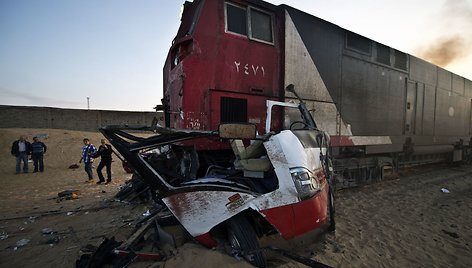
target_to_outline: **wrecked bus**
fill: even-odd
[[[264,135],[257,135],[255,124],[230,123],[220,125],[217,131],[183,130],[164,128],[109,126],[100,130],[107,137],[116,149],[133,167],[137,176],[147,183],[155,194],[155,199],[163,204],[192,237],[202,244],[210,248],[216,247],[219,241],[224,241],[231,250],[230,254],[239,255],[255,266],[263,268],[266,264],[264,250],[259,247],[258,237],[273,234],[279,234],[285,239],[290,239],[328,224],[330,229],[335,229],[332,165],[330,159],[329,137],[327,133],[319,129],[302,100],[299,104],[267,101],[267,116],[270,120],[273,108],[277,106],[294,109],[300,114],[300,120],[288,130],[273,131],[269,122]],[[200,142],[207,141],[225,144],[231,147],[231,151],[221,151],[220,154],[226,154],[226,161],[217,163],[195,150]],[[132,134],[132,130],[151,131],[154,135],[147,137],[142,137]],[[292,84],[287,89],[295,93]]]

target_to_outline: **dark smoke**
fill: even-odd
[[[435,19],[438,22],[438,18],[441,24],[437,31],[442,33],[429,43],[430,45],[417,48],[416,53],[419,57],[431,62],[442,67],[445,67],[454,62],[461,60],[461,58],[468,55],[472,49],[472,7],[467,0],[447,0],[439,13]]]
[[[444,67],[466,55],[467,55],[467,47],[465,39],[459,36],[452,37],[447,38],[443,37],[437,39],[434,44],[424,49],[419,50],[418,53],[419,57],[431,62],[442,67]]]

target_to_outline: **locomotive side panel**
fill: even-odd
[[[390,48],[387,48],[387,64],[378,63],[371,64],[377,53],[372,41],[345,30],[335,25],[300,11],[287,6],[283,6],[286,10],[285,63],[285,85],[294,83],[301,92],[301,97],[309,101],[314,101],[314,114],[321,125],[328,125],[328,131],[331,135],[342,136],[381,136],[402,135],[404,116],[405,80],[407,64],[406,59],[403,65],[395,61],[395,53],[391,56]],[[315,107],[323,107],[320,102],[333,103],[333,108],[329,109],[330,114],[322,114],[328,109],[320,109]],[[348,43],[347,36],[361,39],[359,43],[353,39],[354,44]],[[293,49],[293,43],[302,43],[297,46],[304,49]],[[336,125],[329,123],[324,122],[336,118]],[[320,81],[306,78],[319,77]],[[367,39],[367,47],[362,47]],[[360,50],[355,49],[360,42]]]
[[[439,67],[437,67],[438,77],[436,97],[435,124],[435,129],[434,134],[439,142],[446,143],[454,143],[460,140],[458,139],[468,140],[470,125],[470,99],[465,96],[465,79]]]
[[[434,109],[435,111],[436,101],[436,88],[434,85],[426,84],[425,85],[424,97],[423,116],[422,135],[427,136],[432,136],[434,135],[434,131],[435,123],[434,125],[435,116]]]
[[[410,66],[409,75],[412,80],[416,81],[420,81],[428,85],[434,85],[434,87],[437,83],[438,77],[437,66],[416,57],[410,55],[409,57],[410,61],[409,60]]]
[[[467,96],[468,93],[467,84],[471,81],[466,79],[416,57],[410,55],[410,82],[416,86],[416,92],[417,96],[421,97],[421,93],[424,100],[422,105],[418,102],[416,107],[417,111],[416,116],[418,118],[422,116],[421,124],[416,124],[414,136],[415,143],[423,145],[430,144],[453,144],[459,141],[460,139],[467,140],[470,135],[470,97]]]
[[[469,125],[468,124],[468,119],[470,116],[470,109],[466,100],[463,96],[453,93],[448,90],[438,89],[437,94],[436,124],[435,135],[441,137],[466,137],[468,134]]]
[[[341,76],[341,57],[343,40],[340,33],[342,29],[337,26],[305,13],[287,6],[283,6],[285,9],[285,42],[286,46],[284,51],[286,59],[285,70],[286,78],[285,85],[293,82],[304,81],[306,76],[319,76],[322,81],[321,85],[316,83],[308,84],[296,85],[300,96],[304,99],[338,103],[340,96],[341,85],[339,77]],[[292,51],[293,43],[302,48],[296,51]],[[308,57],[308,61],[296,62],[303,57]],[[326,93],[320,92],[320,88],[324,86],[321,90],[326,91],[330,96],[326,98]],[[290,57],[295,60],[286,60]],[[290,93],[286,96],[292,96]]]
[[[403,128],[403,110],[405,94],[405,89],[404,81],[405,77],[402,73],[390,70],[387,68],[371,64],[365,61],[348,56],[343,56],[343,73],[342,80],[343,84],[342,99],[342,116],[346,122],[351,125],[353,135],[368,136],[377,135],[375,136],[401,135]]]
[[[285,85],[293,83],[300,88],[302,98],[306,99],[309,105],[313,105],[314,114],[320,124],[326,126],[330,134],[338,136],[391,137],[390,143],[388,139],[376,139],[386,141],[385,145],[395,143],[404,144],[409,137],[414,144],[425,145],[454,144],[461,139],[466,140],[471,131],[470,116],[470,97],[464,95],[472,93],[470,81],[425,61],[343,29],[335,25],[288,6],[282,6],[286,9],[285,64]],[[324,109],[320,102],[332,103],[336,109]],[[323,122],[332,119],[336,116],[336,124]],[[363,145],[354,142],[350,145]]]
[[[339,187],[348,187],[376,180],[382,177],[384,165],[398,166],[414,163],[430,163],[448,160],[459,161],[466,150],[461,144],[468,144],[471,129],[471,100],[465,94],[472,94],[469,81],[422,60],[382,44],[290,7],[282,6],[285,10],[285,58],[284,70],[285,86],[293,83],[302,94],[318,125],[329,132],[334,149],[334,162]],[[287,112],[285,127],[295,120]],[[287,99],[293,98],[292,94],[286,94]]]
[[[472,81],[470,80],[465,79],[465,96],[469,98],[471,98],[472,96]]]
[[[332,135],[337,135],[350,133],[350,131],[342,121],[339,116],[339,112],[336,105],[339,90],[337,86],[331,82],[326,82],[318,66],[326,68],[326,66],[316,64],[304,38],[310,39],[317,38],[320,42],[312,43],[320,46],[314,50],[326,52],[324,56],[328,56],[332,59],[331,64],[337,67],[341,48],[341,41],[336,31],[338,28],[332,28],[328,31],[319,25],[320,21],[315,21],[309,20],[309,25],[298,25],[293,20],[289,12],[285,11],[284,69],[283,67],[285,86],[292,84],[296,85],[298,94],[305,100],[307,106],[317,119],[318,126]],[[292,122],[299,120],[289,108],[285,112],[285,120],[284,124],[285,128],[289,128]],[[315,34],[303,37],[302,32],[307,30],[307,27]],[[294,98],[293,94],[286,92],[286,102]],[[328,39],[331,46],[327,47],[327,41],[320,38],[320,36],[324,36]],[[301,21],[305,21],[303,17]]]

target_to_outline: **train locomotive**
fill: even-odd
[[[423,60],[340,27],[287,5],[275,5],[259,0],[236,1],[196,0],[184,4],[180,27],[169,51],[164,70],[163,108],[166,128],[209,130],[216,129],[220,123],[255,123],[259,134],[265,134],[265,113],[267,100],[280,101],[296,100],[293,94],[283,91],[286,86],[293,84],[322,129],[330,135],[338,187],[349,187],[382,179],[385,166],[397,168],[403,165],[446,161],[457,162],[470,157],[472,81]],[[296,127],[297,115],[286,109],[273,111],[272,129],[286,129]],[[214,156],[228,148],[217,142],[203,142],[197,146],[200,153]]]

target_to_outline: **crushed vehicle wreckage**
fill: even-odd
[[[254,124],[220,124],[218,131],[197,131],[150,127],[110,126],[100,129],[104,135],[135,171],[134,180],[139,182],[139,193],[149,191],[152,195],[151,199],[170,212],[173,218],[199,243],[211,249],[221,243],[227,243],[233,252],[243,257],[254,266],[264,267],[266,263],[264,252],[259,245],[258,238],[264,235],[279,234],[285,239],[290,239],[326,225],[331,230],[335,229],[334,209],[333,169],[330,158],[329,137],[327,133],[319,129],[303,101],[299,98],[299,104],[267,101],[266,134],[258,136]],[[274,133],[270,128],[272,109],[277,106],[287,109],[298,109],[302,120],[294,123],[289,129]],[[199,153],[193,145],[203,139],[222,141],[228,143],[228,149],[215,152],[213,157]],[[154,135],[145,138],[130,134],[134,131],[153,131]],[[286,88],[296,95],[293,84]]]

